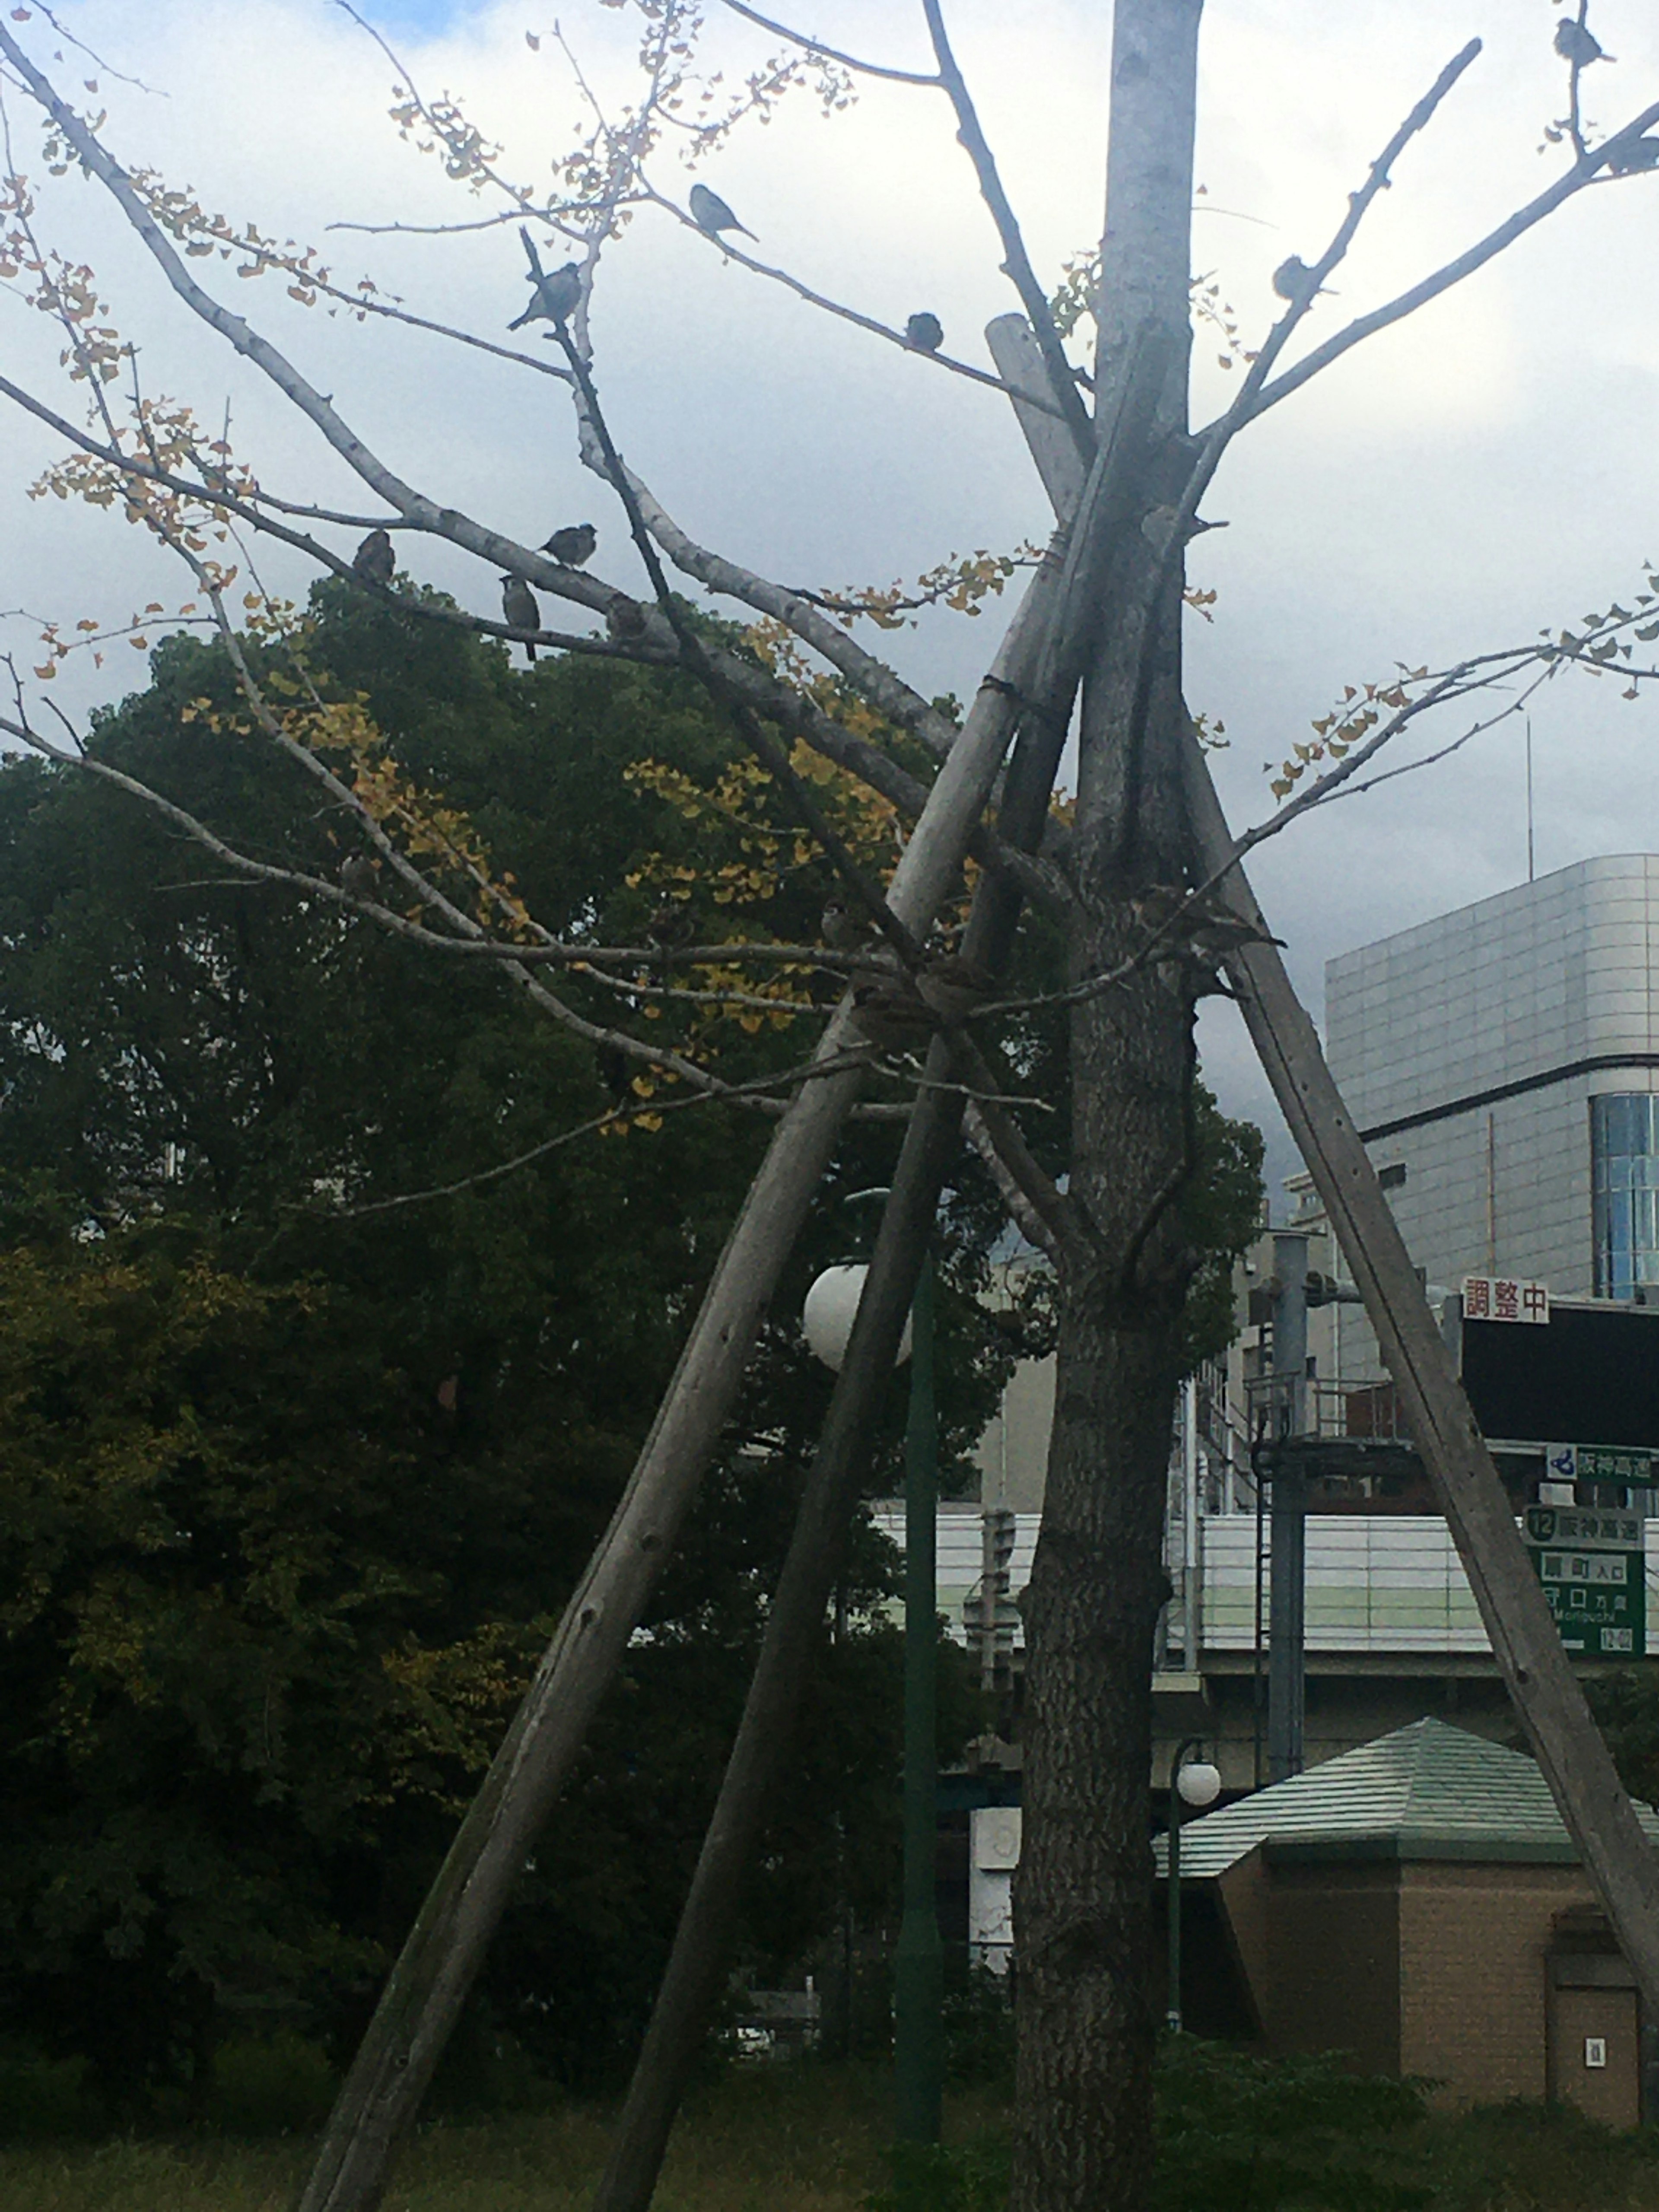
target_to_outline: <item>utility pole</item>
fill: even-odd
[[[1309,1240],[1307,1232],[1274,1232],[1272,1340],[1272,1468],[1268,1683],[1268,1781],[1275,1784],[1302,1771],[1305,1697],[1305,1552],[1307,1480],[1300,1445],[1308,1434],[1306,1372],[1308,1334],[1306,1285]]]

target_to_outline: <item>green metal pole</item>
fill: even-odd
[[[1166,2024],[1172,2032],[1178,2033],[1182,2030],[1181,1897],[1179,1857],[1181,1817],[1181,1801],[1176,1784],[1176,1769],[1171,1770],[1168,1837],[1168,1964],[1166,2000]]]
[[[1171,1761],[1169,1792],[1168,1860],[1168,1964],[1166,2000],[1166,2025],[1171,2032],[1181,2033],[1182,2026],[1182,1903],[1179,1855],[1182,1802],[1178,1786],[1180,1772],[1189,1754],[1202,1748],[1202,1739],[1189,1738],[1179,1745]]]
[[[936,1700],[937,1590],[935,1562],[938,1433],[934,1383],[934,1279],[932,1257],[924,1260],[914,1299],[909,1405],[905,1447],[906,1510],[903,1913],[895,1964],[896,2129],[900,2140],[937,2142],[940,2134],[942,2082],[942,1951],[936,1911],[937,1755]]]

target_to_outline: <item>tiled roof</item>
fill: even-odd
[[[1183,1820],[1180,1843],[1182,1879],[1218,1875],[1261,1842],[1314,1846],[1381,1846],[1402,1857],[1449,1856],[1565,1863],[1577,1862],[1577,1852],[1537,1764],[1529,1757],[1428,1717],[1207,1814]],[[1659,1844],[1659,1814],[1638,1806],[1638,1815],[1651,1838]],[[1160,1834],[1154,1845],[1158,1871],[1167,1872],[1167,1840]]]

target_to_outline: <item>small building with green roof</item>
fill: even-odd
[[[1242,2033],[1271,2053],[1347,2051],[1359,2071],[1431,2077],[1454,2102],[1549,2097],[1568,2100],[1610,2125],[1633,2126],[1642,2118],[1639,2015],[1634,1978],[1619,1951],[1540,1768],[1531,1758],[1434,1718],[1425,1718],[1182,1826],[1180,1859],[1185,1960],[1183,2013],[1199,2032]],[[1155,1843],[1160,1894],[1167,1896],[1167,1837]],[[1649,1834],[1659,1844],[1659,1815],[1638,1807]]]

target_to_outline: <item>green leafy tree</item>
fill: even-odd
[[[182,2072],[200,2085],[216,2037],[283,2019],[320,2028],[343,2051],[617,1490],[764,1132],[707,1108],[554,1146],[506,1177],[489,1171],[606,1112],[593,1049],[535,1017],[493,970],[441,963],[337,910],[218,875],[194,848],[88,780],[13,757],[0,768],[0,1395],[9,1441],[0,1477],[0,1543],[6,1558],[0,1733],[17,1817],[0,1856],[0,1972],[22,2016],[89,2060],[118,2110]],[[526,1876],[484,1993],[490,2014],[573,2082],[608,2083],[637,2035],[743,1692],[828,1380],[781,1322],[756,1368],[696,1531],[664,1580],[558,1831]],[[709,832],[627,769],[670,753],[716,782],[731,750],[684,679],[567,663],[524,682],[496,648],[324,587],[315,638],[337,693],[367,698],[422,782],[488,838],[493,862],[564,921],[613,897],[639,907],[629,875],[706,858]],[[887,1909],[896,1863],[898,1699],[890,1552],[866,1533],[848,1567],[850,1632],[823,1654],[800,1790],[775,1821],[744,1939],[772,1966],[809,1951],[847,1892],[872,1921]],[[182,637],[158,647],[153,684],[100,724],[100,755],[217,809],[257,850],[331,866],[332,828],[264,751],[213,732],[209,715],[234,695],[222,655]],[[960,1456],[982,1426],[1010,1356],[975,1301],[1000,1213],[972,1175],[952,1210],[943,1321],[948,1451]],[[836,1179],[854,1188],[888,1171],[891,1132],[853,1130]],[[719,1049],[752,1068],[793,1049],[777,1030],[732,1024]],[[848,1232],[831,1206],[792,1295]],[[892,1482],[902,1382],[896,1382],[876,1480]],[[946,1748],[973,1725],[965,1692],[951,1710]]]

